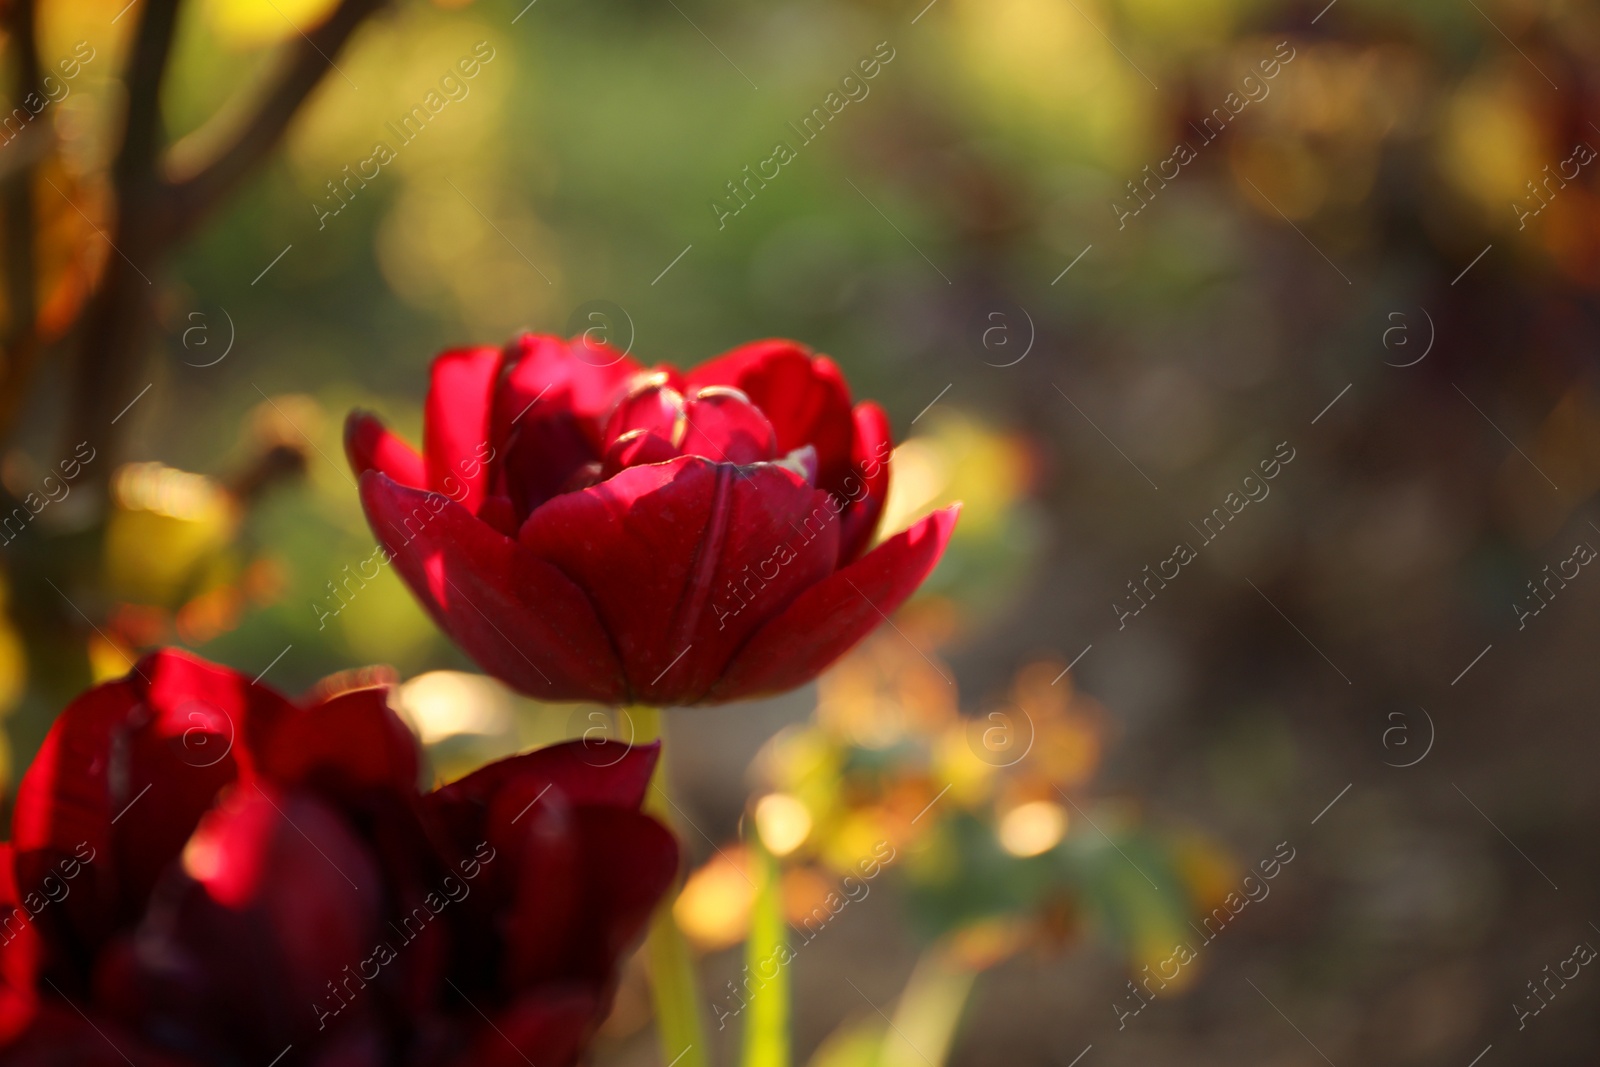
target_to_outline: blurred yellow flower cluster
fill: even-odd
[[[1074,690],[1060,663],[1034,662],[1018,671],[1006,693],[977,714],[962,713],[949,668],[928,654],[937,621],[914,613],[870,640],[824,677],[815,716],[778,734],[763,748],[752,770],[757,784],[745,825],[783,865],[783,900],[790,922],[799,924],[865,896],[880,867],[904,898],[916,932],[961,967],[981,971],[1029,946],[1060,946],[1091,928],[1121,944],[1136,966],[1167,951],[1193,911],[1208,903],[1232,867],[1214,846],[1142,829],[1132,806],[1091,799],[1088,791],[1105,746],[1108,718],[1098,702]],[[728,947],[745,937],[754,891],[744,847],[729,844],[691,876],[676,906],[677,918],[692,942],[706,952]],[[863,875],[863,860],[877,860],[871,878]]]
[[[281,396],[259,405],[240,433],[244,462],[224,480],[151,461],[122,465],[113,473],[102,562],[105,588],[113,603],[108,613],[109,625],[91,636],[89,650],[91,673],[98,682],[122,676],[143,649],[177,639],[187,645],[200,645],[238,627],[246,608],[270,604],[280,597],[287,581],[283,565],[270,555],[257,552],[244,536],[244,522],[249,510],[271,484],[304,472],[302,427],[320,422],[320,409],[309,397]]]

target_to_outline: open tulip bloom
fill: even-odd
[[[11,843],[0,847],[0,1064],[287,1063],[428,1066],[575,1063],[610,1004],[621,961],[648,926],[661,1042],[690,1067],[705,1063],[686,952],[662,901],[677,876],[679,848],[668,829],[642,811],[659,748],[584,740],[502,760],[428,794],[418,792],[418,744],[389,706],[383,685],[330,683],[299,705],[227,669],[170,650],[147,655],[126,678],[90,689],[61,713],[19,786]],[[386,555],[443,629],[489,672],[536,699],[632,703],[651,720],[656,706],[720,702],[783,691],[812,679],[907,599],[936,565],[956,520],[956,507],[936,512],[870,549],[887,492],[891,444],[886,416],[874,403],[855,405],[836,366],[787,341],[753,343],[687,372],[646,369],[607,347],[524,335],[505,347],[448,351],[434,361],[420,456],[370,415],[352,413],[345,436],[365,511]]]
[[[265,1064],[367,1067],[555,1067],[575,1063],[610,1004],[619,968],[677,873],[678,849],[668,829],[639,810],[657,758],[657,746],[571,742],[500,761],[430,793],[419,793],[417,742],[388,706],[384,687],[331,688],[298,705],[234,672],[170,650],[145,657],[128,676],[85,692],[60,715],[19,787],[11,844],[0,846],[0,1064],[92,1067]]]
[[[585,341],[523,335],[504,347],[451,350],[436,358],[425,408],[421,456],[368,413],[352,413],[345,436],[367,517],[387,556],[439,625],[486,670],[533,698],[663,706],[723,702],[781,692],[809,681],[867,634],[912,594],[937,563],[956,520],[956,507],[936,512],[869,550],[887,492],[891,443],[887,418],[875,403],[852,405],[848,388],[834,362],[787,341],[754,342],[688,371],[643,368],[623,354]]]

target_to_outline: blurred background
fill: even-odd
[[[1574,961],[1600,939],[1596,848],[1600,581],[1584,568],[1599,544],[1600,10],[1576,0],[909,0],[772,3],[526,0],[7,0],[0,179],[4,322],[0,342],[0,691],[8,793],[64,701],[154,644],[181,644],[293,693],[352,664],[391,663],[407,680],[399,698],[443,778],[535,742],[628,727],[607,709],[536,706],[473,674],[388,571],[348,592],[374,550],[339,443],[346,409],[369,406],[417,441],[429,359],[448,345],[501,342],[519,329],[603,339],[646,363],[692,364],[757,336],[791,336],[825,352],[890,413],[898,439],[889,530],[952,498],[968,505],[946,562],[898,620],[809,689],[767,704],[669,712],[691,875],[677,910],[703,956],[706,1014],[723,1063],[733,1063],[758,837],[780,867],[789,922],[809,936],[792,964],[796,1063],[866,1064],[1595,1064],[1600,979]],[[601,1064],[656,1063],[642,978],[631,973],[596,1055]],[[267,84],[283,106],[233,140]]]

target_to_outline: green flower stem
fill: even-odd
[[[746,951],[747,974],[757,976],[758,985],[750,994],[743,1032],[743,1067],[790,1067],[790,995],[786,922],[783,912],[781,867],[756,834],[748,834],[748,848],[756,881],[756,890]]]
[[[707,1067],[709,1060],[699,1007],[700,992],[688,945],[674,918],[673,907],[677,894],[675,890],[660,903],[651,921],[646,946],[662,1063],[674,1067]],[[656,767],[643,808],[676,832],[675,806],[672,802],[664,755]],[[624,711],[632,720],[635,741],[664,740],[661,712],[655,707],[635,706]]]

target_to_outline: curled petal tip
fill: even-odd
[[[344,445],[348,462],[358,475],[374,470],[383,471],[402,484],[421,486],[426,483],[426,471],[423,458],[402,439],[391,431],[375,414],[362,409],[354,409],[347,418],[344,429]]]

